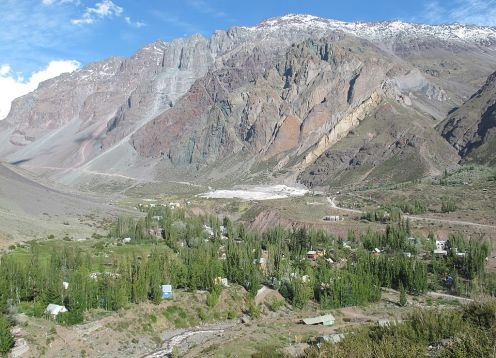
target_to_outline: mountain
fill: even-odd
[[[486,164],[496,165],[496,72],[493,72],[488,78],[484,85],[474,94],[463,105],[451,112],[441,127],[441,133],[458,151],[464,161],[473,161]]]
[[[198,35],[165,43],[160,41],[146,46],[130,58],[112,58],[45,82],[35,91],[14,101],[8,117],[0,123],[0,158],[67,184],[94,187],[110,182],[118,187],[141,181],[164,180],[175,178],[218,183],[272,180],[300,181],[309,186],[407,180],[438,173],[458,163],[460,154],[439,135],[436,127],[454,107],[459,107],[480,87],[496,66],[496,28],[459,25],[432,26],[399,22],[347,23],[304,15],[289,15],[264,21],[253,27],[239,27],[217,32],[207,39]]]

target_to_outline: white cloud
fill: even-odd
[[[496,0],[457,0],[449,2],[442,2],[436,0],[427,2],[424,8],[424,12],[422,20],[424,20],[430,23],[454,23],[471,24],[489,26],[496,26]]]
[[[54,4],[58,4],[60,5],[65,4],[69,4],[80,5],[80,0],[42,0],[42,4],[46,6],[50,6]]]
[[[217,10],[217,9],[209,5],[206,1],[202,0],[188,0],[187,3],[193,8],[199,12],[208,15],[218,18],[225,18],[228,16],[225,12]]]
[[[8,64],[4,64],[0,66],[0,120],[5,118],[8,114],[10,110],[11,103],[14,99],[26,94],[34,90],[38,87],[39,83],[67,72],[72,72],[80,67],[80,63],[73,60],[54,60],[49,63],[45,69],[33,73],[28,81],[24,81],[23,77],[14,73]]]
[[[80,19],[72,19],[71,23],[75,25],[79,25],[92,24],[96,22],[96,20],[114,16],[118,17],[122,15],[123,11],[123,8],[117,5],[110,0],[103,0],[102,2],[96,3],[93,8],[87,8],[83,14]]]
[[[125,22],[129,25],[137,28],[141,28],[142,27],[147,25],[143,22],[139,21],[133,22],[130,17],[126,16],[127,17],[124,17]]]

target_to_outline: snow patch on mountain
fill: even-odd
[[[370,22],[346,22],[322,18],[310,15],[289,14],[281,17],[273,18],[264,21],[253,27],[245,27],[243,28],[252,31],[275,31],[283,29],[288,29],[304,31],[318,30],[325,31],[340,31],[375,42],[386,42],[393,41],[400,37],[413,38],[435,37],[441,40],[452,41],[461,41],[481,45],[496,44],[496,27],[484,27],[480,26],[456,24],[436,25],[429,25],[409,23],[398,21]]]

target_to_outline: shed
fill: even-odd
[[[325,221],[340,221],[340,217],[336,215],[326,215],[328,216],[324,216],[323,219]]]
[[[335,324],[335,319],[333,315],[331,314],[326,314],[326,315],[310,318],[306,318],[302,319],[302,322],[307,325],[311,325],[322,324],[325,326],[330,326]]]
[[[172,286],[169,284],[165,284],[167,285],[162,285],[161,288],[162,294],[162,298],[171,298],[173,297]]]
[[[48,304],[47,308],[45,310],[45,314],[50,314],[54,319],[58,314],[68,312],[67,308],[64,306],[59,305],[55,304]]]

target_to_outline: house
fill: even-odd
[[[315,260],[319,257],[323,257],[321,256],[325,255],[325,251],[315,250],[311,250],[307,252],[307,258],[310,259]]]
[[[167,284],[161,286],[162,296],[162,298],[171,298],[173,297],[172,286],[173,285]]]
[[[436,240],[436,249],[441,250],[445,250],[446,248],[446,241],[444,240]]]
[[[225,287],[228,287],[228,280],[227,278],[217,277],[214,280],[214,284],[217,285],[221,285]]]
[[[67,308],[64,306],[59,305],[55,304],[48,304],[44,312],[46,315],[50,315],[53,319],[57,317],[59,315],[57,314],[68,312]]]
[[[327,215],[323,217],[323,220],[326,221],[332,221],[336,222],[341,220],[340,216],[334,215]]]
[[[313,250],[311,250],[307,252],[307,258],[310,259],[314,260],[317,259],[317,251]]]
[[[178,208],[180,207],[180,203],[176,202],[170,202],[169,205],[170,208],[173,209]]]
[[[321,324],[325,326],[330,326],[335,324],[335,319],[333,315],[331,314],[326,314],[326,315],[310,318],[305,318],[300,321],[307,325],[312,325]]]

